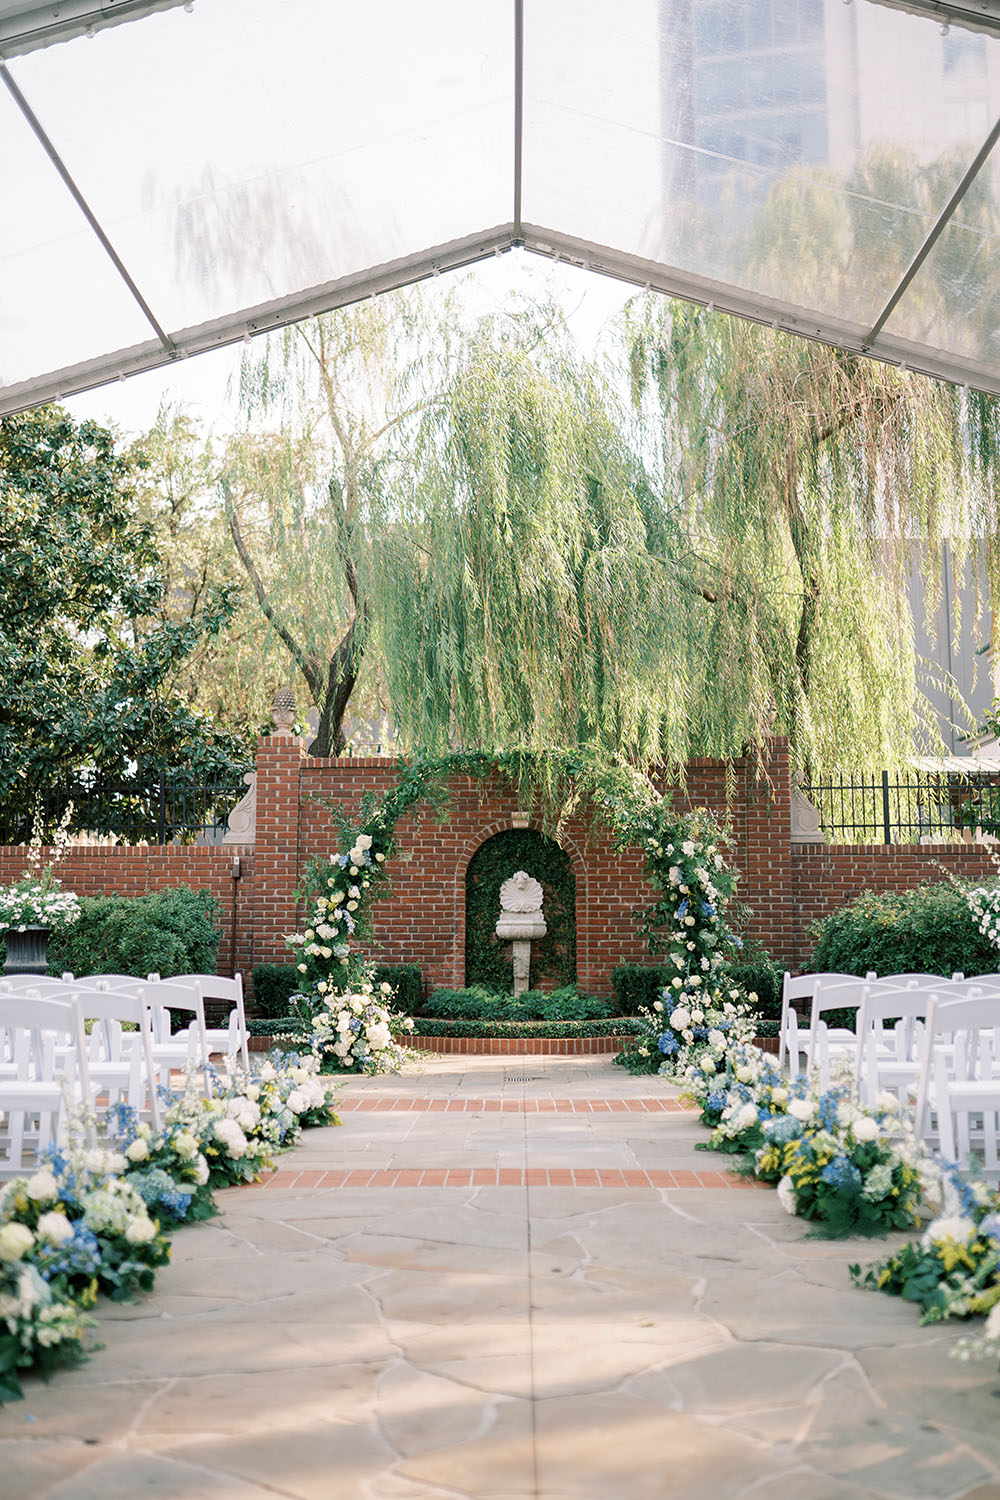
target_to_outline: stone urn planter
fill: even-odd
[[[11,927],[6,932],[6,958],[3,969],[3,975],[30,974],[42,976],[47,972],[47,942],[51,928],[40,925],[28,925],[22,931]]]

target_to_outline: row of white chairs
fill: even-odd
[[[785,976],[778,1062],[792,1074],[805,1073],[827,1088],[834,1071],[849,1075],[862,1102],[871,1106],[880,1094],[892,1093],[902,1111],[915,1106],[915,1128],[928,1145],[966,1166],[975,1154],[988,1174],[1000,1173],[1000,975],[995,973],[967,978],[905,974],[861,979],[841,974]],[[823,1018],[832,1011],[857,1006],[854,1028],[830,1028]],[[795,1002],[810,1001],[809,1026],[800,1027]]]
[[[0,1140],[6,1151],[0,1158],[0,1178],[25,1170],[29,1152],[36,1160],[45,1146],[60,1138],[68,1102],[92,1111],[98,1097],[108,1106],[126,1102],[158,1130],[161,1120],[158,1087],[169,1084],[173,1069],[200,1069],[205,1093],[212,1094],[213,1054],[222,1053],[229,1063],[250,1064],[241,977],[229,980],[203,975],[176,976],[165,982],[155,975],[143,979],[125,975],[64,976],[62,981],[23,975],[0,979],[0,1113],[6,1117]],[[230,1002],[232,1007],[226,1028],[207,1028],[204,1007],[205,995]],[[172,1015],[188,1023],[181,1031],[171,1032]]]

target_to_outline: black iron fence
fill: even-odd
[[[819,813],[823,832],[831,842],[900,844],[927,842],[955,842],[973,837],[976,830],[1000,836],[1000,772],[984,771],[975,773],[915,770],[894,776],[888,772],[839,774],[802,781],[800,790]]]
[[[211,843],[220,841],[228,829],[228,816],[247,790],[243,776],[254,767],[247,767],[245,771],[195,775],[187,767],[171,770],[138,768],[132,777],[104,779],[99,773],[83,773],[34,788],[19,789],[0,800],[0,844],[20,844],[39,836],[43,843],[51,843],[61,830],[75,843],[108,839],[127,844]]]

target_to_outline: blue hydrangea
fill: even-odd
[[[802,1124],[791,1115],[779,1115],[767,1120],[763,1127],[763,1131],[767,1140],[778,1144],[784,1144],[801,1136],[802,1132]]]
[[[720,1114],[725,1107],[727,1100],[726,1090],[716,1089],[707,1096],[705,1103],[705,1109],[710,1112]]]
[[[711,904],[703,902],[701,905],[701,911],[704,916],[710,918],[715,915],[715,909]]]
[[[820,1175],[823,1182],[833,1187],[845,1196],[856,1196],[861,1190],[863,1183],[861,1172],[844,1156],[837,1156],[823,1168]]]
[[[692,1029],[693,1036],[696,1040],[707,1041],[708,1037],[708,1028],[703,1025],[695,1025]]]
[[[679,1050],[679,1043],[676,1036],[673,1032],[666,1032],[660,1036],[658,1043],[659,1050],[666,1056],[674,1056]]]

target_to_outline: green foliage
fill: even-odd
[[[233,608],[231,593],[207,591],[201,609],[181,623],[154,620],[166,584],[149,528],[132,517],[134,463],[116,452],[112,435],[92,422],[77,423],[59,408],[46,408],[0,419],[0,804],[9,798],[10,842],[30,837],[35,800],[44,796],[52,829],[80,778],[126,777],[138,762],[159,768],[234,769],[246,761],[243,747],[165,688],[176,664],[194,651],[205,634],[220,630]]]
[[[910,972],[948,976],[957,971],[970,975],[998,970],[998,951],[979,933],[960,884],[945,881],[902,892],[865,893],[811,927],[815,945],[808,967],[812,972],[840,972],[862,976],[871,970],[880,975]]]
[[[185,887],[175,887],[136,898],[109,896],[82,899],[79,922],[49,939],[48,952],[50,971],[57,974],[67,970],[80,975],[118,972],[139,975],[157,971],[164,979],[180,973],[215,973],[220,935],[220,906],[208,891],[195,892]]]
[[[763,945],[755,941],[747,941],[727,969],[728,980],[747,994],[756,994],[755,1008],[759,1015],[774,1021],[780,1020],[784,969],[769,956]],[[770,1035],[770,1032],[759,1031],[759,1035]]]
[[[761,326],[658,298],[637,299],[629,320],[630,360],[637,410],[659,416],[664,491],[677,505],[677,525],[690,539],[691,577],[687,584],[712,602],[697,619],[691,643],[704,665],[698,674],[691,659],[682,670],[696,700],[694,736],[708,754],[728,755],[741,743],[760,744],[769,729],[788,735],[799,763],[835,769],[849,743],[859,769],[905,766],[912,758],[914,733],[939,744],[935,717],[919,680],[908,580],[911,567],[921,568],[928,619],[940,595],[943,545],[955,546],[958,571],[970,563],[980,600],[997,589],[1000,555],[996,538],[998,402]],[[801,257],[801,237],[789,234],[795,260]],[[968,539],[987,538],[976,557]],[[878,196],[892,192],[882,180]]]
[[[673,977],[673,969],[669,971],[662,965],[621,964],[612,969],[611,980],[621,1015],[635,1015],[642,1009],[649,1009]]]
[[[496,924],[500,909],[500,888],[517,870],[524,870],[543,885],[546,937],[532,941],[530,983],[534,987],[545,980],[561,981],[564,985],[574,982],[576,966],[575,927],[576,880],[570,859],[555,841],[531,829],[508,829],[491,837],[474,854],[466,873],[466,977],[469,985],[483,984],[506,990],[511,980],[510,944],[496,936]]]
[[[528,991],[518,997],[493,991],[484,986],[471,986],[461,990],[435,989],[428,998],[425,1007],[427,1016],[439,1019],[556,1021],[589,1021],[608,1017],[614,1014],[613,1002],[602,998],[580,995],[574,985],[547,993]]]
[[[252,971],[254,996],[253,1007],[258,1019],[276,1019],[289,1016],[291,996],[302,988],[302,979],[294,964],[265,964],[256,966]],[[419,966],[414,964],[381,964],[374,967],[373,981],[376,986],[388,982],[395,991],[395,1006],[408,1014],[413,1014],[421,1005],[423,993],[423,978]]]
[[[602,1036],[628,1037],[631,1033],[629,1021],[625,1018],[571,1021],[545,1021],[533,1023],[522,1020],[440,1020],[432,1018],[417,1018],[414,1027],[414,1034],[428,1036],[523,1038],[595,1037]]]

